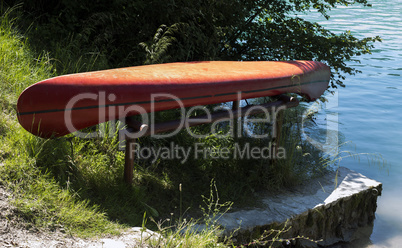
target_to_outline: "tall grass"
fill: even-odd
[[[42,55],[36,55],[30,51],[27,38],[21,35],[14,24],[13,20],[10,20],[10,10],[1,15],[0,28],[0,79],[2,91],[0,93],[3,100],[8,99],[10,104],[15,104],[18,96],[26,87],[40,80],[53,76],[53,68],[51,64],[47,53],[43,53]]]
[[[114,233],[121,227],[108,219],[105,212],[101,210],[99,206],[86,199],[81,199],[77,192],[65,185],[61,187],[60,182],[69,180],[67,174],[71,169],[66,170],[67,162],[64,168],[59,166],[68,160],[65,142],[48,141],[32,136],[20,127],[17,121],[15,107],[19,94],[28,86],[38,81],[54,76],[54,69],[47,54],[38,56],[30,50],[27,38],[19,34],[14,22],[10,16],[10,11],[6,11],[1,15],[0,30],[0,162],[0,183],[13,191],[13,202],[17,207],[19,215],[38,227],[47,228],[62,227],[67,231],[85,236],[106,232]],[[63,174],[51,172],[57,168],[64,173],[64,180],[53,176]]]

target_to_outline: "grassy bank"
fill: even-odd
[[[18,19],[12,20],[8,12],[2,14],[0,29],[0,182],[13,192],[13,202],[17,207],[20,216],[39,228],[55,229],[61,228],[74,235],[89,236],[108,233],[113,234],[125,227],[143,225],[145,215],[156,220],[174,219],[179,221],[190,212],[202,215],[199,206],[205,206],[202,196],[210,194],[210,181],[215,180],[222,202],[231,201],[239,205],[254,201],[255,193],[261,190],[268,190],[272,191],[295,185],[308,178],[322,172],[319,152],[302,140],[297,123],[301,110],[288,111],[287,121],[283,127],[284,139],[281,144],[287,152],[286,158],[273,163],[270,159],[251,160],[247,159],[214,159],[210,157],[193,157],[183,163],[179,160],[140,160],[136,162],[134,184],[128,187],[122,180],[124,161],[124,154],[119,150],[117,136],[94,139],[81,139],[71,135],[59,139],[47,140],[35,137],[23,129],[18,123],[16,112],[16,104],[19,94],[27,87],[39,81],[68,72],[74,72],[104,69],[108,67],[102,59],[101,52],[82,57],[76,55],[78,45],[68,37],[60,42],[58,48],[47,52],[44,47],[39,54],[31,45],[28,31],[24,32],[17,26]],[[265,147],[270,141],[265,139],[255,140],[246,137],[235,141],[228,137],[222,138],[212,135],[202,138],[195,138],[185,132],[181,132],[171,139],[161,139],[143,138],[138,142],[143,146],[167,147],[172,143],[188,148],[197,142],[216,151],[225,146],[233,150],[236,144],[245,145],[251,143],[256,146]],[[204,235],[207,244],[216,243],[217,238],[212,230]],[[191,129],[196,133],[208,132],[208,126]],[[147,226],[156,230],[157,224],[147,220]],[[159,118],[165,118],[176,113],[165,113]],[[262,133],[268,127],[260,127]],[[221,132],[228,131],[222,128]]]
[[[0,102],[1,106],[0,119],[0,163],[1,183],[13,191],[14,198],[13,202],[17,206],[20,215],[37,226],[50,228],[61,227],[79,234],[89,235],[106,232],[115,232],[117,225],[109,220],[104,212],[97,206],[84,199],[80,199],[79,194],[65,185],[60,185],[60,180],[54,177],[54,170],[64,171],[59,176],[67,176],[71,168],[66,153],[67,145],[63,142],[43,140],[32,136],[19,126],[16,114],[16,102],[19,94],[28,86],[38,81],[54,76],[52,63],[46,54],[39,56],[31,51],[27,39],[18,32],[6,12],[1,18],[0,33]],[[66,165],[69,169],[65,170]]]

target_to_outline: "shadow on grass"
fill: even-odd
[[[198,157],[192,156],[183,164],[179,159],[155,160],[153,158],[137,160],[134,169],[134,181],[131,186],[123,182],[124,158],[124,152],[118,150],[118,141],[114,138],[93,139],[89,140],[70,137],[66,138],[45,141],[36,156],[37,165],[43,172],[51,175],[61,187],[70,191],[80,200],[89,200],[90,204],[96,205],[113,221],[130,226],[140,226],[143,220],[144,212],[155,219],[179,218],[183,216],[187,209],[194,216],[198,216],[203,195],[209,195],[210,183],[213,178],[218,188],[220,197],[223,202],[231,201],[240,205],[255,201],[254,192],[261,190],[276,190],[286,184],[296,183],[298,175],[292,172],[293,168],[286,168],[283,163],[271,164],[270,159],[215,159],[202,156]],[[172,140],[153,140],[149,138],[143,138],[138,141],[144,147],[170,147],[172,142],[182,147],[194,147],[194,143],[201,142],[205,147],[214,148],[226,147],[233,149],[234,141],[230,139],[217,139],[214,135],[201,140],[195,140],[181,133]],[[246,138],[235,140],[239,146],[244,146],[252,142],[257,146],[266,146],[266,140],[254,140]],[[182,194],[180,197],[179,184],[182,184]]]
[[[177,160],[158,161],[154,164],[146,160],[138,160],[134,170],[134,181],[131,186],[123,182],[124,153],[117,150],[117,144],[115,140],[101,139],[85,140],[71,137],[66,139],[46,140],[37,152],[36,163],[40,170],[54,178],[61,188],[67,189],[80,200],[89,200],[91,204],[99,206],[100,210],[106,213],[109,219],[130,226],[140,226],[143,220],[144,212],[155,219],[180,218],[188,208],[196,217],[199,212],[199,207],[202,203],[202,195],[209,195],[211,179],[215,179],[222,201],[252,201],[252,194],[253,188],[263,184],[264,179],[269,179],[268,171],[263,171],[270,166],[242,161],[220,159],[216,160],[197,158],[190,158],[184,165]],[[192,145],[193,140],[184,141],[179,145],[186,146]],[[152,145],[168,147],[169,143],[161,142],[155,144],[155,141]],[[145,146],[150,145],[153,141],[145,139],[141,142]],[[182,184],[182,195],[180,199],[179,184]],[[208,145],[209,141],[204,141]]]

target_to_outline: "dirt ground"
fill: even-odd
[[[143,240],[147,239],[150,237],[159,237],[158,234],[148,230],[142,232],[140,227],[133,228],[123,233],[119,236],[107,237],[96,239],[82,239],[73,237],[59,230],[53,231],[38,230],[22,219],[17,216],[15,207],[10,204],[11,193],[6,191],[4,187],[0,185],[0,247],[42,248],[76,248],[80,247],[96,248],[100,247],[105,248],[142,247],[147,247],[147,245],[141,245],[141,235]]]

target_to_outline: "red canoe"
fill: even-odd
[[[322,95],[327,88],[330,77],[329,67],[322,63],[313,61],[301,61],[279,62],[266,61],[252,62],[232,62],[215,61],[211,62],[193,62],[164,64],[132,67],[67,75],[51,78],[37,83],[24,90],[20,96],[17,104],[18,118],[21,125],[32,134],[45,138],[62,136],[78,130],[110,120],[119,119],[144,112],[159,111],[183,107],[212,104],[238,100],[238,94],[243,99],[279,95],[285,93],[295,93],[305,96],[311,100],[315,100]]]

